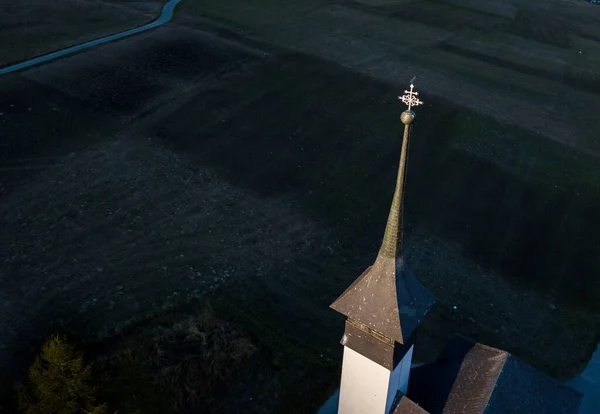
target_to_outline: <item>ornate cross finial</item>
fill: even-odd
[[[420,94],[419,93],[413,91],[415,85],[411,82],[415,79],[411,80],[410,89],[410,91],[405,90],[405,95],[397,97],[404,103],[408,105],[408,108],[409,112],[412,106],[417,106],[423,104],[423,102],[416,97]]]

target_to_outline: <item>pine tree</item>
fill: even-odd
[[[56,335],[46,340],[42,347],[41,351],[30,368],[27,387],[19,395],[19,408],[25,414],[107,414],[107,408],[105,404],[96,404],[95,399],[96,390],[91,381],[91,366],[85,364],[82,354],[75,351],[73,347]]]

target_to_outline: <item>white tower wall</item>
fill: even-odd
[[[412,346],[393,372],[348,347],[344,347],[338,414],[387,414],[390,410],[398,390],[406,393],[413,350]]]

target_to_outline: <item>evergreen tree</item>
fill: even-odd
[[[107,414],[107,406],[103,404],[96,404],[96,390],[91,381],[91,366],[85,364],[82,354],[75,352],[74,348],[56,335],[46,340],[42,347],[41,353],[36,358],[29,370],[28,382],[26,387],[19,395],[19,409],[25,414]]]

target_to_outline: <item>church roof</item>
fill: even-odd
[[[402,344],[406,342],[431,308],[435,301],[434,297],[414,276],[406,266],[402,267],[402,263],[393,259],[378,259],[375,264],[367,269],[331,306],[335,310]]]
[[[428,414],[428,412],[422,408],[417,404],[411,400],[405,395],[398,391],[390,414]]]
[[[414,402],[431,414],[442,413],[446,414],[471,413],[499,414],[503,413],[556,414],[576,414],[582,398],[581,394],[545,375],[507,352],[475,342],[461,335],[454,335],[436,362],[415,367],[411,370],[407,394]]]

